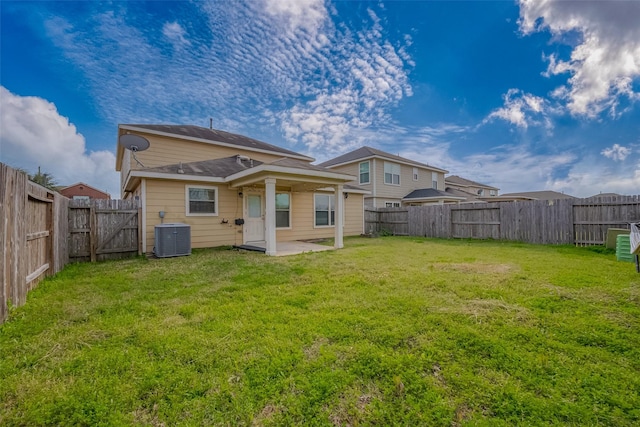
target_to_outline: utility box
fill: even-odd
[[[621,234],[628,234],[631,232],[627,229],[623,228],[607,228],[607,234],[605,243],[605,247],[611,249],[615,250],[617,245],[617,236]]]
[[[616,253],[616,257],[618,261],[623,261],[634,262],[635,256],[631,253],[630,238],[630,234],[621,234],[617,236]]]
[[[191,246],[190,225],[181,223],[168,223],[155,226],[155,242],[154,253],[158,258],[167,257],[185,256],[191,254]]]

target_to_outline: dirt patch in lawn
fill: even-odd
[[[438,264],[434,264],[434,268],[443,271],[452,271],[466,273],[491,274],[506,274],[517,270],[516,266],[509,264],[497,264],[475,263],[440,263]]]

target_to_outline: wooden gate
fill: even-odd
[[[94,200],[90,202],[84,201],[71,201],[69,209],[69,257],[71,262],[94,261],[125,258],[141,254],[141,245],[140,208],[134,200]]]

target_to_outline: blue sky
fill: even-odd
[[[114,170],[117,124],[122,123],[180,123],[207,126],[211,117],[215,128],[246,135],[325,160],[365,144],[439,167],[464,177],[501,188],[501,193],[549,189],[583,197],[605,192],[640,194],[640,1],[557,2],[553,1],[395,1],[377,2],[304,0],[104,2],[2,2],[1,6],[0,93],[0,161],[32,171],[39,165],[64,185],[81,181],[118,195],[118,176]]]

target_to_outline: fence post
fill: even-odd
[[[142,225],[143,224],[142,217],[142,208],[138,207],[137,223],[138,243],[138,255],[142,255]]]
[[[90,230],[90,244],[89,242],[90,250],[90,259],[92,263],[97,261],[96,251],[97,247],[97,218],[95,210],[95,204],[91,203],[89,212]]]

